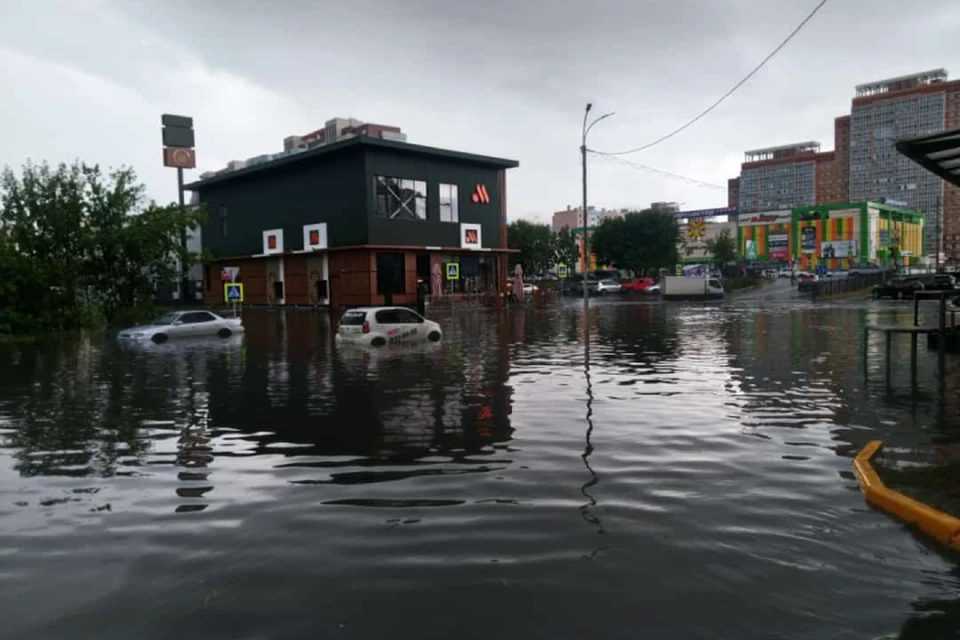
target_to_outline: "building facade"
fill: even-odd
[[[913,265],[924,253],[924,217],[922,213],[878,203],[862,202],[858,203],[839,203],[740,215],[738,222],[738,244],[741,255],[747,260],[771,263],[794,263],[804,270],[812,270],[821,265],[831,270],[844,269],[866,262],[884,265]]]
[[[903,209],[922,212],[925,217],[925,249],[930,256],[939,253],[948,260],[960,261],[960,190],[896,153],[895,144],[898,140],[918,137],[960,127],[960,81],[949,81],[945,70],[940,69],[856,86],[850,114],[836,118],[834,124],[834,151],[821,152],[818,143],[808,142],[747,152],[739,177],[728,180],[728,205],[739,207],[745,214],[797,207],[871,201],[896,205]]]
[[[227,266],[238,269],[248,302],[256,304],[329,305],[335,307],[416,303],[419,283],[431,284],[432,273],[450,263],[459,264],[457,279],[442,278],[443,293],[504,291],[507,280],[505,208],[506,170],[519,165],[514,161],[360,136],[355,136],[233,172],[219,174],[186,186],[207,205],[208,217],[202,229],[204,248],[211,257],[204,270],[204,290],[207,301],[222,300],[221,274]]]
[[[939,251],[957,257],[959,203],[957,189],[899,154],[894,147],[897,140],[934,134],[960,125],[960,81],[949,82],[946,70],[940,69],[927,72],[859,85],[852,103],[850,141],[850,198],[854,200],[867,199],[899,202],[911,209],[922,211],[926,217],[926,247],[932,253]]]

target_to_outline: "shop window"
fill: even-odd
[[[439,209],[441,222],[459,222],[459,203],[458,186],[454,184],[439,184]]]
[[[423,220],[427,219],[426,208],[427,199],[426,190],[426,182],[403,178],[380,176],[374,176],[374,186],[376,205],[375,215],[390,219]]]
[[[381,252],[376,254],[377,270],[377,293],[380,295],[405,293],[405,254],[401,252]]]

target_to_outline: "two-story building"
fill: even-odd
[[[221,274],[228,267],[238,268],[247,302],[255,304],[348,306],[415,303],[419,281],[430,283],[436,265],[443,269],[443,293],[503,291],[508,281],[505,196],[506,170],[519,166],[516,161],[360,136],[241,169],[219,174],[187,185],[207,207],[208,217],[202,228],[203,246],[209,257],[204,270],[205,300],[222,300]],[[446,263],[458,263],[458,279],[446,279]]]

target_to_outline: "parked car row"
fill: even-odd
[[[948,274],[933,274],[929,275],[903,276],[892,278],[883,284],[875,286],[873,290],[873,297],[877,299],[883,298],[900,299],[913,298],[916,292],[925,290],[932,291],[950,291],[955,290],[960,291],[956,278]]]
[[[604,278],[598,279],[588,276],[585,286],[582,278],[571,280],[563,285],[562,291],[563,295],[583,296],[583,286],[587,287],[588,295],[595,295],[599,296],[626,293],[654,293],[653,287],[657,285],[656,281],[649,277],[638,277],[625,282],[620,282],[612,278]]]

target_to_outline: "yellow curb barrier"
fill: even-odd
[[[954,549],[960,550],[960,519],[956,518],[890,489],[885,486],[871,465],[870,460],[882,447],[882,441],[877,440],[869,443],[855,458],[853,463],[855,476],[868,502],[906,522],[915,525],[927,534]]]

